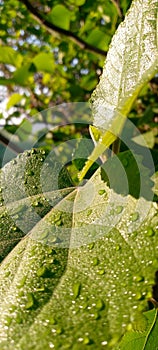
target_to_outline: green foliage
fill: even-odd
[[[1,114],[1,118],[5,123],[1,141],[7,145],[3,140],[13,134],[12,140],[19,140],[19,145],[29,146],[29,137],[34,128],[32,121],[36,123],[52,123],[49,108],[64,101],[87,101],[98,80],[109,44],[114,33],[118,29],[112,40],[101,80],[92,96],[92,103],[94,115],[94,125],[89,128],[94,144],[86,143],[84,138],[76,143],[79,147],[74,151],[75,160],[65,168],[59,163],[56,151],[52,151],[52,147],[62,141],[80,137],[81,131],[88,138],[87,125],[63,126],[52,132],[37,131],[39,140],[37,146],[42,148],[25,152],[3,167],[0,174],[0,262],[0,334],[2,350],[41,350],[46,349],[99,350],[103,348],[109,350],[137,349],[142,350],[157,350],[157,309],[149,310],[151,300],[157,308],[157,295],[158,283],[157,279],[158,263],[158,226],[157,205],[151,201],[154,193],[157,201],[157,174],[154,168],[154,161],[157,169],[157,141],[156,116],[158,109],[156,98],[157,92],[157,59],[156,26],[157,0],[134,0],[124,20],[124,16],[131,3],[130,0],[113,1],[97,0],[93,3],[89,0],[66,0],[63,5],[60,1],[42,0],[37,3],[32,1],[2,0],[0,4],[1,17],[0,30],[1,39],[0,54],[1,73],[0,84],[8,89],[4,91],[4,97],[9,96],[6,106],[7,115]],[[127,115],[144,135],[147,145],[153,149],[153,158],[152,167],[138,152],[145,148],[141,137],[129,132],[130,145],[137,145],[138,154],[132,153],[123,141],[121,145],[121,152],[106,161],[109,152],[104,153],[105,149],[113,143],[121,132]],[[83,178],[89,168],[86,184],[78,184],[77,172],[81,171],[80,178]],[[64,119],[67,115],[58,110],[55,115],[56,120]],[[67,163],[69,156],[65,150],[63,163]],[[5,161],[8,162],[12,154],[8,152]],[[126,186],[126,180],[129,186],[128,191],[122,191]],[[14,125],[14,116],[20,125]],[[87,157],[90,161],[84,166]],[[23,114],[23,120],[17,118]],[[47,108],[46,113],[39,113]],[[98,165],[94,162],[99,157]]]

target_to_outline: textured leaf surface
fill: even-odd
[[[71,183],[64,169],[58,190],[56,183],[57,175],[60,171],[60,166],[54,158],[50,159],[40,152],[26,153],[4,167],[1,177],[2,187],[2,194],[6,201],[1,206],[2,230],[2,249],[4,245],[6,255],[8,232],[10,240],[19,236],[14,226],[20,226],[24,232],[20,231],[21,236],[27,234],[3,261],[0,268],[0,311],[1,315],[0,328],[1,350],[51,349],[87,349],[110,349],[114,347],[129,326],[141,311],[146,309],[148,299],[151,295],[155,273],[158,268],[158,261],[157,250],[158,246],[157,217],[157,207],[143,198],[138,201],[129,196],[122,196],[113,192],[102,180],[99,171],[83,187],[62,189],[64,184],[70,187]]]
[[[126,115],[129,111],[133,102],[144,84],[151,79],[158,69],[157,15],[158,5],[158,0],[134,0],[124,21],[119,27],[112,40],[111,46],[108,53],[106,62],[100,82],[92,96],[93,103],[94,117],[94,123],[98,128],[104,127],[104,129],[109,128],[114,117],[117,116],[112,112],[117,109],[121,114]]]

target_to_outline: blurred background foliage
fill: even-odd
[[[50,150],[54,145],[58,145],[67,140],[76,139],[83,137],[90,138],[88,127],[88,123],[68,123],[69,117],[64,109],[56,109],[54,121],[48,108],[71,102],[87,102],[99,80],[111,39],[131,4],[132,0],[63,0],[42,0],[36,1],[0,0],[0,96],[0,161],[2,165],[22,150],[29,147],[29,137],[34,134],[36,139],[41,140],[37,145]],[[156,170],[158,170],[158,131],[157,125],[158,119],[158,75],[143,88],[129,116],[143,134],[148,145],[152,152]],[[52,123],[57,126],[51,131],[44,126]],[[4,161],[4,153],[9,142],[9,151]],[[134,140],[139,144],[139,137]],[[124,152],[124,144],[121,148]]]

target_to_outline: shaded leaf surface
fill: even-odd
[[[114,192],[102,181],[99,171],[82,187],[62,189],[65,181],[68,187],[72,184],[65,170],[57,190],[56,178],[62,168],[54,159],[48,164],[48,158],[40,152],[33,150],[32,154],[25,153],[16,159],[16,164],[10,163],[3,168],[2,179],[2,194],[6,201],[1,207],[1,213],[9,212],[2,227],[2,235],[5,231],[3,240],[7,239],[7,232],[14,221],[23,229],[21,235],[27,234],[6,258],[2,263],[0,269],[0,278],[1,282],[0,291],[1,298],[0,307],[1,318],[0,325],[1,349],[5,350],[48,349],[54,346],[55,349],[84,349],[88,346],[92,349],[110,349],[116,345],[129,324],[135,319],[136,315],[147,308],[147,301],[151,294],[155,273],[158,267],[157,245],[157,210],[155,205],[143,199],[136,200],[129,196],[124,197]],[[4,190],[7,183],[8,189]]]

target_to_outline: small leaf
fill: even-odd
[[[59,5],[61,4],[54,6],[52,10],[49,14],[49,20],[55,25],[67,30],[69,30],[70,26],[71,12],[63,5]]]
[[[20,102],[23,97],[23,96],[17,93],[13,93],[15,94],[12,94],[7,103],[7,109],[9,109]]]

